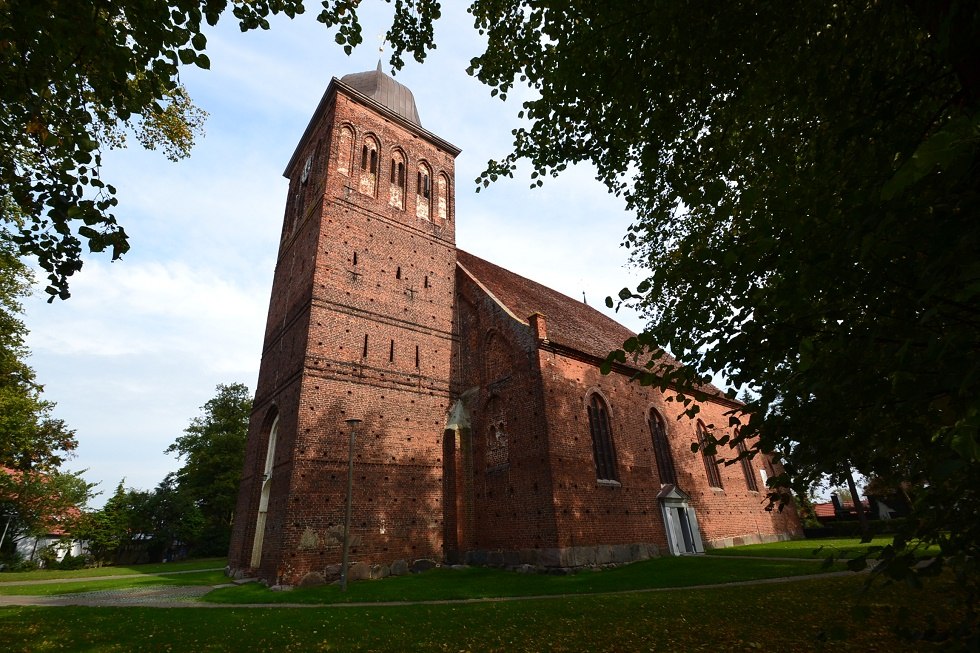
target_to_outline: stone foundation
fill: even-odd
[[[635,543],[622,545],[608,545],[496,551],[474,550],[465,553],[463,559],[466,565],[504,568],[539,567],[545,570],[558,568],[571,569],[617,564],[624,564],[649,559],[660,555],[658,545],[646,543]]]
[[[778,534],[753,534],[742,536],[716,539],[704,542],[705,549],[718,549],[744,545],[767,543],[796,539],[791,534],[783,533]]]

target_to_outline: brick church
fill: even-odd
[[[765,512],[765,480],[773,464],[759,457],[728,466],[690,450],[705,429],[729,424],[725,412],[737,405],[718,392],[700,405],[701,422],[678,418],[681,408],[657,389],[628,382],[633,369],[623,366],[603,376],[598,364],[633,333],[588,306],[455,247],[454,160],[461,150],[422,126],[411,91],[377,68],[331,80],[285,171],[289,187],[229,558],[230,572],[254,574],[271,583],[295,583],[311,572],[323,573],[340,562],[347,487],[349,421],[356,418],[350,559],[383,570],[396,561],[424,559],[477,564],[573,567],[700,552],[709,547],[788,538],[802,534],[796,514]]]

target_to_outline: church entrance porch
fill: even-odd
[[[704,548],[695,512],[689,504],[689,496],[674,485],[668,484],[663,487],[658,497],[660,503],[662,516],[666,531],[669,550],[672,555],[683,555],[704,553]]]

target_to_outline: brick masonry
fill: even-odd
[[[658,494],[661,490],[647,419],[654,409],[664,418],[681,488],[688,496],[707,546],[800,535],[796,514],[765,512],[763,494],[748,490],[741,465],[721,466],[722,489],[708,487],[702,456],[690,452],[695,427],[659,391],[629,383],[625,374],[600,375],[596,356],[620,345],[628,331],[581,304],[455,249],[454,159],[458,149],[340,80],[332,81],[285,172],[290,181],[229,560],[232,571],[253,573],[271,583],[295,583],[311,572],[324,573],[340,561],[347,474],[349,418],[363,420],[356,428],[351,560],[373,565],[418,559],[544,564],[610,558],[638,559],[669,549]],[[594,392],[608,405],[618,482],[597,482],[586,405]],[[701,405],[705,423],[723,425],[731,405],[720,398]],[[456,401],[466,423],[447,426],[447,417]]]

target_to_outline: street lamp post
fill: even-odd
[[[340,583],[341,591],[346,592],[347,584],[349,552],[350,530],[352,507],[354,448],[356,429],[362,420],[354,418],[344,420],[350,429],[349,438],[349,448],[348,471],[346,502],[343,543],[342,562]]]

